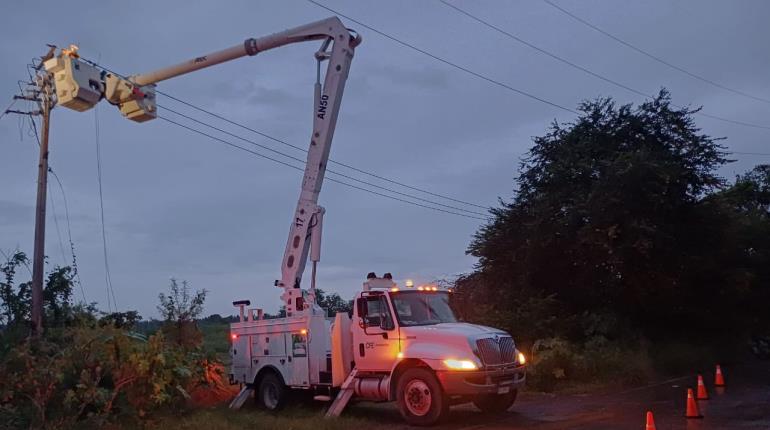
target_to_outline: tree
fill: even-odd
[[[11,326],[22,321],[28,321],[31,302],[31,290],[28,283],[23,283],[16,286],[15,281],[16,273],[19,267],[28,264],[28,259],[23,252],[17,250],[4,264],[0,265],[0,272],[2,272],[4,280],[0,284],[0,304],[2,308],[0,323],[6,326]]]
[[[194,347],[199,346],[202,340],[202,335],[195,322],[202,312],[207,292],[205,289],[191,293],[186,280],[180,284],[172,277],[169,294],[159,293],[160,304],[156,307],[164,321],[163,330],[169,340],[182,347]]]
[[[28,265],[28,259],[23,252],[17,251],[10,257],[8,261],[0,265],[0,271],[4,279],[0,283],[0,324],[12,327],[22,327],[29,321],[31,308],[31,290],[29,282],[16,284],[16,278],[19,267]],[[72,302],[74,273],[71,267],[67,266],[62,267],[56,266],[48,273],[43,291],[44,326],[52,327],[70,324],[72,317]]]
[[[320,289],[316,289],[316,296],[317,304],[323,309],[324,309],[329,317],[334,317],[339,312],[343,312],[352,313],[353,301],[346,301],[339,296],[339,294],[335,293],[328,294],[324,291]]]
[[[629,325],[649,336],[671,336],[677,327],[706,328],[694,315],[729,313],[717,311],[726,291],[724,274],[707,283],[699,274],[714,265],[714,250],[725,245],[725,235],[720,226],[725,217],[713,211],[706,198],[724,188],[726,183],[715,171],[728,161],[723,146],[715,139],[701,133],[691,117],[698,109],[672,108],[669,93],[663,90],[657,97],[638,106],[617,105],[609,98],[582,103],[577,121],[564,125],[554,122],[546,134],[536,138],[527,158],[522,162],[515,199],[492,210],[493,219],[477,232],[467,251],[480,259],[475,273],[458,281],[458,297],[474,296],[479,309],[488,309],[522,320],[526,317],[552,321],[558,315],[562,332],[569,334],[582,328],[576,319],[583,315],[610,315],[627,324],[604,324],[611,331]]]

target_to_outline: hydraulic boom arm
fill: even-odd
[[[140,122],[156,118],[155,83],[225,62],[289,44],[321,39],[322,45],[315,54],[317,69],[314,96],[314,113],[313,126],[300,195],[292,221],[282,263],[281,278],[275,284],[285,290],[281,296],[288,316],[314,311],[315,294],[314,281],[309,294],[304,295],[300,283],[309,252],[314,264],[320,260],[320,236],[324,209],[318,205],[318,199],[324,177],[343,92],[355,49],[361,42],[360,36],[345,27],[336,16],[256,39],[251,38],[238,45],[155,71],[126,78],[105,72],[79,59],[76,46],[45,62],[46,70],[54,74],[58,103],[79,111],[90,109],[102,98],[120,107],[121,112],[130,119]],[[320,69],[323,60],[329,62],[322,86]]]

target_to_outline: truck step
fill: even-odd
[[[229,405],[229,408],[233,410],[237,410],[241,408],[241,407],[250,396],[253,390],[251,386],[244,386],[235,398],[233,399]]]
[[[357,369],[354,368],[347,377],[341,386],[340,390],[334,401],[325,414],[325,418],[338,417],[342,412],[350,400],[354,393],[353,384],[357,374]]]
[[[327,402],[332,400],[331,396],[327,395],[315,395],[313,399],[317,401],[322,401]]]

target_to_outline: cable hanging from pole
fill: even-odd
[[[109,262],[105,223],[103,195],[102,174],[99,121],[98,114],[98,106],[94,107],[95,129],[95,134],[97,171],[98,189],[100,209],[100,218],[103,255],[105,271],[105,281],[107,293],[107,300],[108,308],[111,313],[114,305],[114,312],[118,312],[118,308],[112,283]],[[112,303],[109,302],[111,297]]]

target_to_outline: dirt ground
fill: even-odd
[[[654,412],[657,430],[676,429],[698,430],[721,429],[770,429],[770,361],[734,367],[723,366],[727,387],[718,391],[713,386],[713,370],[704,376],[711,399],[698,402],[704,418],[699,420],[689,420],[685,418],[686,388],[695,386],[695,375],[678,378],[628,390],[590,394],[561,394],[523,393],[508,413],[495,417],[486,417],[469,405],[458,406],[452,409],[446,422],[439,427],[463,430],[500,429],[644,429],[646,410]],[[349,407],[343,415],[362,417],[392,429],[406,429],[394,405],[358,403]]]

